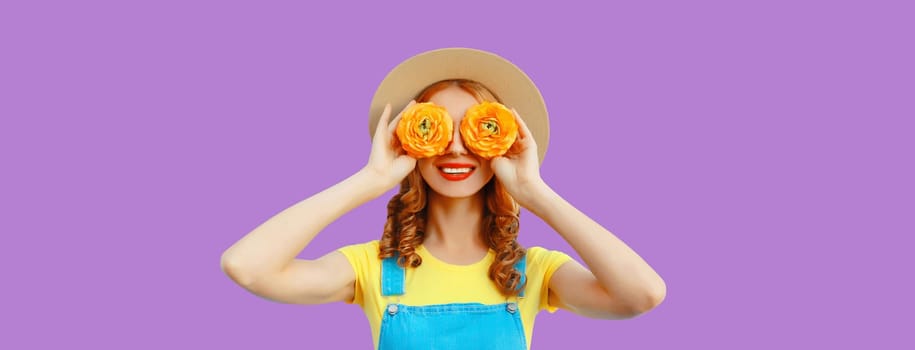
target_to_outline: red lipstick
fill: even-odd
[[[471,176],[474,172],[476,168],[474,165],[465,163],[441,163],[436,165],[441,176],[447,180],[452,181],[461,181]]]

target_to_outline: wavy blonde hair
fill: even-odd
[[[523,287],[521,273],[513,267],[527,252],[517,241],[519,226],[520,208],[495,176],[481,189],[485,202],[481,237],[495,253],[495,258],[489,269],[489,277],[496,285],[502,294],[508,296],[518,295]],[[398,256],[398,264],[404,267],[419,267],[422,263],[422,259],[416,252],[416,247],[423,243],[425,236],[427,196],[429,189],[417,168],[402,181],[399,192],[392,197],[387,205],[388,213],[380,244],[379,259]],[[474,96],[478,101],[501,102],[494,94],[481,84],[472,80],[454,79],[437,82],[427,87],[417,95],[416,102],[427,102],[433,94],[451,86],[457,86]]]

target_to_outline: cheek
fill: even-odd
[[[419,169],[420,173],[424,179],[428,182],[430,176],[436,175],[437,169],[433,164],[432,160],[428,158],[424,158],[419,160],[417,165]]]
[[[494,173],[489,163],[489,161],[480,159],[480,165],[477,170],[480,175],[484,178],[484,180],[488,182],[493,175],[494,175]]]

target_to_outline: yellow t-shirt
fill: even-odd
[[[421,245],[415,250],[422,258],[422,265],[416,268],[407,268],[404,283],[404,294],[399,296],[381,296],[381,261],[378,257],[380,243],[376,240],[365,243],[350,245],[339,249],[352,265],[356,275],[354,299],[350,303],[361,305],[371,326],[375,349],[378,345],[381,322],[385,306],[389,303],[398,303],[417,306],[453,303],[470,303],[497,304],[509,301],[488,277],[488,269],[495,257],[494,253],[491,249],[486,257],[480,261],[470,265],[451,265],[435,258]],[[523,296],[518,302],[529,349],[535,317],[540,310],[546,309],[551,313],[556,311],[556,307],[548,304],[548,287],[551,276],[560,266],[572,259],[567,254],[538,247],[527,248],[526,267],[527,284]],[[478,286],[471,289],[467,286]]]

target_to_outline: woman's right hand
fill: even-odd
[[[381,116],[373,136],[372,147],[368,162],[363,171],[367,172],[373,179],[377,179],[384,192],[389,190],[400,183],[416,166],[416,159],[406,154],[395,134],[397,124],[405,110],[416,103],[412,100],[394,119],[390,121],[391,104],[387,103]]]

